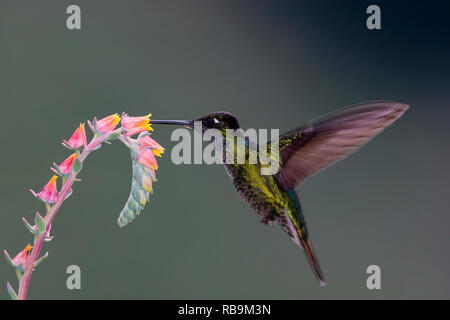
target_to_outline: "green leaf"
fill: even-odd
[[[44,255],[37,260],[34,264],[34,267],[36,267],[41,263],[46,260],[48,256],[48,252],[46,252],[45,255]]]
[[[22,278],[22,276],[23,276],[21,271],[17,268],[16,267],[16,271],[15,269],[17,277],[20,282]]]
[[[120,133],[116,132],[111,132],[113,133],[109,134],[107,139],[110,140],[115,140],[119,139],[120,135]]]
[[[66,200],[72,195],[73,191],[72,187],[68,192],[65,198],[65,200]]]
[[[10,296],[12,300],[19,300],[19,299],[16,293],[8,281],[7,284],[7,289]]]
[[[153,179],[151,172],[137,162],[132,160],[132,167],[133,171],[131,189],[129,197],[124,207],[119,216],[118,221],[119,226],[122,227],[131,222],[143,209],[149,197],[149,192],[143,187],[144,175],[148,179]]]
[[[32,227],[34,226],[31,226],[25,218],[22,218],[22,220],[28,230],[34,235],[38,235],[39,233],[40,232]]]
[[[35,223],[37,227],[39,234],[44,234],[46,231],[46,225],[45,221],[42,217],[38,212],[36,212],[35,219]]]
[[[17,266],[12,260],[10,256],[6,250],[4,250],[4,255],[6,259],[10,265],[16,268]]]
[[[74,161],[72,167],[72,172],[75,176],[76,175],[81,171],[82,167],[82,163],[79,159],[78,156]]]

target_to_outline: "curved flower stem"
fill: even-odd
[[[28,261],[23,275],[19,282],[18,298],[21,300],[25,300],[27,295],[29,284],[34,267],[35,262],[39,259],[40,252],[45,238],[45,232],[35,237],[33,248],[30,257]],[[44,219],[46,224],[46,231],[48,231],[53,220],[70,191],[76,178],[76,174],[70,173],[62,187],[56,202],[48,211]],[[79,156],[79,160],[83,163],[87,156],[100,145],[107,140],[109,135],[106,134],[101,136],[95,136]],[[122,129],[118,129],[112,132],[120,134]]]

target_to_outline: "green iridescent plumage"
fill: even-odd
[[[280,137],[275,145],[279,148],[279,161],[280,169],[275,175],[260,175],[261,163],[252,164],[247,161],[243,164],[234,163],[225,165],[226,170],[235,188],[244,201],[258,214],[262,223],[269,224],[277,221],[289,235],[293,242],[303,249],[313,270],[316,277],[321,285],[325,285],[325,280],[309,237],[306,224],[299,199],[295,191],[295,187],[303,182],[306,178],[351,154],[392,123],[406,111],[408,106],[400,103],[379,101],[351,106],[319,118],[288,132]],[[232,115],[226,112],[217,112],[198,119],[202,121],[204,130],[212,128],[217,129],[225,136],[226,129],[239,129],[238,120]],[[271,155],[274,141],[266,145],[270,158],[275,159]],[[249,142],[245,144],[246,160],[249,154]]]
[[[321,285],[325,285],[325,280],[309,237],[305,220],[303,216],[302,209],[295,187],[299,185],[310,176],[353,153],[401,116],[408,109],[407,105],[401,103],[385,101],[376,101],[350,106],[326,115],[292,130],[266,145],[262,146],[262,150],[268,150],[267,155],[251,141],[244,136],[245,144],[236,143],[235,139],[227,136],[227,129],[240,129],[238,121],[233,115],[227,112],[217,112],[209,114],[194,121],[175,120],[151,120],[155,124],[184,125],[198,130],[195,125],[195,121],[201,121],[200,131],[204,132],[209,129],[218,130],[221,134],[221,141],[213,140],[223,151],[234,152],[234,160],[238,153],[244,151],[246,158],[244,163],[236,162],[227,163],[226,158],[223,159],[226,170],[235,188],[244,201],[259,215],[261,222],[269,225],[277,221],[288,234],[294,243],[303,249],[317,279]],[[260,174],[265,167],[262,161],[256,163],[249,161],[250,149],[258,151],[258,159],[269,159],[277,161],[279,170],[270,175]]]

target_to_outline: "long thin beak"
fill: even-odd
[[[155,120],[151,119],[150,122],[152,124],[162,124],[177,125],[181,125],[186,126],[190,128],[193,128],[194,121],[192,120],[189,121],[185,120]]]

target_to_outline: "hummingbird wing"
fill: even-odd
[[[293,189],[308,177],[344,158],[356,151],[400,117],[410,106],[398,102],[380,101],[374,101],[350,106],[328,114],[290,131],[279,137],[280,163],[281,168],[276,177],[281,187],[285,190]]]

